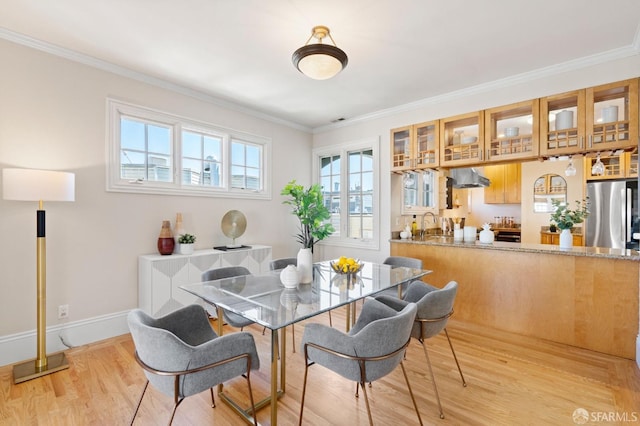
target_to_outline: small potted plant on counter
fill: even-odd
[[[192,254],[194,251],[194,244],[197,238],[192,234],[186,233],[179,236],[178,240],[179,246],[179,254]]]
[[[572,238],[571,231],[574,225],[582,223],[589,213],[588,208],[588,200],[585,199],[583,202],[575,201],[576,207],[575,209],[570,209],[566,202],[562,202],[555,200],[552,203],[555,211],[551,214],[551,219],[552,223],[555,223],[556,227],[562,231],[560,237],[560,248],[568,248],[572,246]]]

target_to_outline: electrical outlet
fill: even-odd
[[[67,304],[63,305],[59,305],[58,308],[58,319],[64,319],[68,317],[69,313],[69,305]]]

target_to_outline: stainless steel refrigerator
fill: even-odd
[[[638,203],[638,180],[615,180],[613,181],[593,181],[587,183],[587,193],[589,205],[589,215],[586,221],[586,246],[609,248],[623,248],[638,249],[638,240],[633,239],[633,233],[639,232]]]

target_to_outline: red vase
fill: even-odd
[[[169,255],[173,253],[175,245],[175,241],[172,234],[169,220],[164,220],[162,226],[161,231],[157,242],[157,246],[158,250],[161,255]]]

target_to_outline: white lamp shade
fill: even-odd
[[[302,73],[315,80],[325,80],[331,78],[340,72],[343,68],[341,62],[334,57],[326,54],[314,54],[305,57],[299,61],[298,67]]]
[[[75,174],[67,172],[29,169],[5,168],[3,171],[3,180],[2,185],[3,191],[3,199],[7,200],[30,201],[75,201]]]

